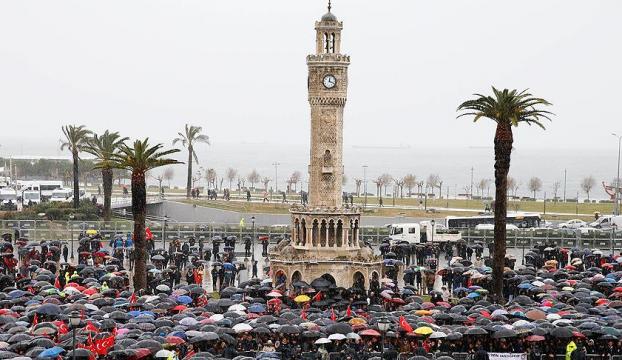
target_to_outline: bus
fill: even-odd
[[[448,216],[446,219],[446,227],[452,229],[460,228],[461,229],[473,229],[482,224],[494,225],[494,215],[478,215],[480,216],[466,217],[462,217]],[[515,226],[520,229],[540,227],[542,220],[540,214],[534,213],[516,213],[512,214],[507,214],[506,223]]]
[[[62,181],[38,180],[30,180],[24,181],[18,180],[18,188],[23,191],[39,191],[42,200],[49,200],[52,196],[53,190],[60,189],[64,186]]]

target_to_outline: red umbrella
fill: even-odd
[[[151,355],[151,351],[149,349],[143,348],[137,348],[139,349],[134,349],[132,350],[133,354],[133,358],[138,360],[139,359],[145,358]]]
[[[585,338],[587,337],[583,334],[577,331],[573,331],[572,333],[574,337],[579,338]]]
[[[622,287],[617,287],[612,290],[615,292],[622,292]]]
[[[367,329],[358,333],[359,335],[364,336],[381,336],[381,334],[377,331],[373,329]]]
[[[167,344],[178,345],[182,344],[186,342],[184,339],[174,336],[167,336],[165,339]]]
[[[178,311],[181,312],[187,309],[187,307],[183,305],[178,305],[174,307],[170,310],[174,311]]]
[[[393,299],[389,299],[389,301],[395,304],[399,304],[402,305],[407,303],[402,299],[400,298],[391,298]]]
[[[543,336],[535,335],[531,335],[526,338],[527,341],[534,342],[544,341],[545,339],[545,337]]]

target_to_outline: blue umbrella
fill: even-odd
[[[458,287],[453,290],[455,293],[460,292],[470,292],[470,290],[466,288],[462,287]]]
[[[520,289],[529,289],[533,287],[533,285],[529,283],[523,283],[516,286]]]
[[[229,263],[225,263],[223,266],[224,269],[227,270],[234,270],[235,268],[235,266],[233,264]]]
[[[65,349],[64,349],[60,347],[56,346],[45,350],[40,353],[39,353],[38,357],[43,358],[55,358],[59,356],[61,354],[65,352]]]
[[[252,313],[264,313],[266,310],[264,305],[260,304],[252,304],[247,310]]]
[[[180,296],[177,298],[177,302],[181,304],[189,304],[193,301],[191,297],[187,296],[183,295],[185,296]]]
[[[480,296],[480,294],[476,292],[473,292],[468,295],[466,296],[469,298],[476,298]]]

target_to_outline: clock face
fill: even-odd
[[[323,85],[328,89],[335,87],[336,83],[336,78],[332,75],[326,75],[323,80]]]

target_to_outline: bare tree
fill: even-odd
[[[586,177],[582,180],[580,185],[583,191],[586,193],[588,201],[590,200],[590,193],[596,183],[595,179],[591,175],[587,177]]]
[[[260,181],[260,175],[254,168],[248,176],[247,175],[247,179],[251,184],[251,188],[254,189],[254,185]]]
[[[399,193],[400,198],[403,198],[403,195],[404,179],[402,178],[398,179],[394,179],[395,185],[397,186],[397,190]]]
[[[477,189],[479,190],[480,196],[481,197],[483,198],[483,194],[484,190],[488,187],[489,181],[488,179],[481,179],[477,184]]]
[[[554,201],[557,201],[557,195],[561,187],[561,182],[559,181],[555,181],[552,186],[554,195]]]
[[[371,181],[376,185],[376,196],[380,198],[381,196],[382,198],[382,188],[383,184],[382,177],[379,177],[374,180]]]
[[[357,197],[360,196],[360,192],[363,180],[359,178],[355,178],[354,181],[355,181],[356,191]]]
[[[416,176],[413,174],[408,174],[403,178],[404,184],[404,186],[408,189],[407,196],[410,196],[412,192],[412,187],[413,189],[416,185],[417,186]]]
[[[387,186],[392,182],[393,178],[390,174],[385,173],[380,176],[382,186],[384,186],[384,191],[386,195],[387,190]]]
[[[345,186],[348,182],[348,178],[346,174],[343,174],[342,177],[342,185]]]
[[[512,177],[508,177],[507,182],[508,189],[510,189],[513,197],[516,197],[517,191],[518,191],[520,187],[520,183],[514,178]]]
[[[420,197],[421,196],[425,182],[423,181],[418,181],[420,182],[416,182],[416,185],[418,189],[418,193]]]
[[[211,187],[216,188],[217,176],[216,170],[212,168],[208,168],[205,174],[205,178],[209,187]]]
[[[172,167],[168,167],[164,170],[163,175],[163,179],[167,181],[169,189],[171,186],[171,181],[173,180],[174,176],[174,170]]]
[[[440,186],[442,186],[442,182],[440,176],[437,174],[430,174],[427,179],[426,182],[426,187],[431,188],[432,190],[432,195],[436,194],[435,193],[435,188],[437,188]]]
[[[265,177],[260,181],[263,183],[264,187],[264,191],[268,192],[268,185],[271,180],[270,178],[266,177]]]
[[[232,185],[232,183],[235,179],[237,177],[238,171],[233,168],[228,168],[226,172],[226,177],[229,183],[229,189],[231,189]]]
[[[295,186],[294,187],[294,191],[297,192],[297,186],[298,182],[300,182],[302,176],[300,172],[298,171],[294,171],[290,176],[288,180],[288,182],[291,189],[291,185]]]
[[[540,178],[536,177],[532,177],[528,183],[528,187],[529,189],[533,194],[534,201],[536,198],[536,193],[542,189],[542,182]]]

